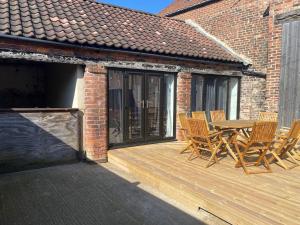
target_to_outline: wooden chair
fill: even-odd
[[[210,111],[211,121],[213,122],[224,121],[226,120],[226,116],[224,110],[219,110],[215,111]]]
[[[189,160],[199,157],[201,157],[201,153],[203,152],[207,152],[211,154],[211,155],[206,166],[206,168],[210,166],[213,160],[216,164],[218,161],[217,153],[222,150],[220,150],[220,148],[223,143],[221,135],[222,135],[222,132],[211,132],[209,131],[206,123],[205,120],[195,119],[187,119],[188,123],[189,133],[191,138],[192,144],[192,149],[193,147],[192,153],[189,158]]]
[[[266,154],[270,148],[274,138],[277,126],[277,122],[265,121],[259,121],[255,123],[249,138],[245,136],[238,132],[234,141],[233,141],[236,149],[238,153],[239,159],[235,167],[243,167],[246,174],[254,174],[261,173],[272,172],[268,161],[266,157]],[[259,167],[262,163],[265,166],[266,170],[250,170],[246,167],[253,166]],[[257,157],[257,160],[252,162],[246,161],[255,158],[253,157]],[[243,150],[242,152],[241,147]]]
[[[259,115],[259,121],[270,121],[277,122],[278,115],[277,113],[269,112],[260,112]]]
[[[179,122],[180,126],[180,131],[187,145],[186,146],[180,153],[181,154],[182,154],[189,150],[192,150],[192,143],[189,135],[188,132],[187,115],[184,113],[178,113]]]
[[[195,119],[205,120],[208,130],[210,130],[207,120],[207,119],[205,111],[194,111],[196,112],[192,112],[192,118]]]
[[[293,157],[297,157],[297,152],[296,154],[295,148],[300,138],[300,120],[295,120],[297,121],[294,121],[291,128],[288,133],[284,132],[283,132],[278,135],[271,152],[272,156],[269,160],[270,163],[276,160],[280,166],[287,170],[287,169],[291,169],[297,166],[300,166],[300,163]],[[288,156],[294,164],[293,166],[289,167],[285,164],[283,160],[285,156]]]

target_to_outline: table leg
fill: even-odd
[[[234,152],[231,148],[227,140],[225,139],[227,138],[222,137],[222,140],[226,147],[229,153],[237,163],[238,160]]]

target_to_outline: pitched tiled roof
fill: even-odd
[[[30,38],[77,44],[96,47],[105,47],[117,49],[124,49],[132,51],[178,56],[227,61],[236,62],[240,61],[214,42],[196,31],[192,27],[181,21],[161,17],[154,15],[100,3],[90,0],[0,0],[0,34],[19,36]]]
[[[198,5],[202,3],[209,2],[211,2],[211,0],[174,0],[171,4],[160,12],[159,15],[163,16],[164,15],[172,14],[185,9],[191,7]]]

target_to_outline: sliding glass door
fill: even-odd
[[[238,105],[239,87],[239,78],[234,77],[199,75],[193,75],[192,84],[191,103],[192,101],[192,111],[206,111],[207,118],[210,118],[209,112],[213,110],[224,110],[226,113],[228,119],[238,119],[238,111],[239,103]]]
[[[130,141],[138,141],[144,138],[144,100],[144,83],[143,76],[136,74],[131,74],[125,77],[125,83],[125,107],[124,111],[125,119],[125,138]]]
[[[161,135],[161,123],[162,115],[161,117],[162,111],[162,98],[163,96],[161,91],[162,87],[161,85],[162,83],[162,76],[158,76],[150,75],[144,78],[146,82],[145,85],[146,94],[145,98],[146,108],[145,116],[146,114],[146,129],[145,134],[147,139],[159,139]]]
[[[111,146],[116,145],[137,143],[174,138],[175,108],[175,76],[171,74],[156,73],[140,71],[132,71],[110,70],[109,75],[109,142]]]

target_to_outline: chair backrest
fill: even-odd
[[[277,127],[277,122],[269,121],[256,121],[254,125],[249,139],[251,143],[270,143],[273,141]]]
[[[181,128],[184,129],[188,129],[187,118],[188,118],[186,114],[187,113],[178,113],[179,123]]]
[[[273,112],[260,112],[259,115],[259,120],[262,121],[270,121],[277,122],[278,114]]]
[[[194,111],[196,112],[192,112],[192,118],[195,119],[205,120],[208,130],[209,130],[209,126],[207,120],[205,111]]]
[[[215,111],[210,111],[211,121],[213,122],[224,121],[226,120],[226,116],[224,110],[219,110]]]
[[[299,139],[300,137],[300,120],[295,120],[297,121],[294,121],[290,130],[287,136],[288,136],[288,139]]]
[[[189,133],[191,137],[197,137],[204,138],[204,139],[209,137],[209,131],[206,124],[205,120],[195,119],[190,118],[186,120],[188,121],[188,127]]]

